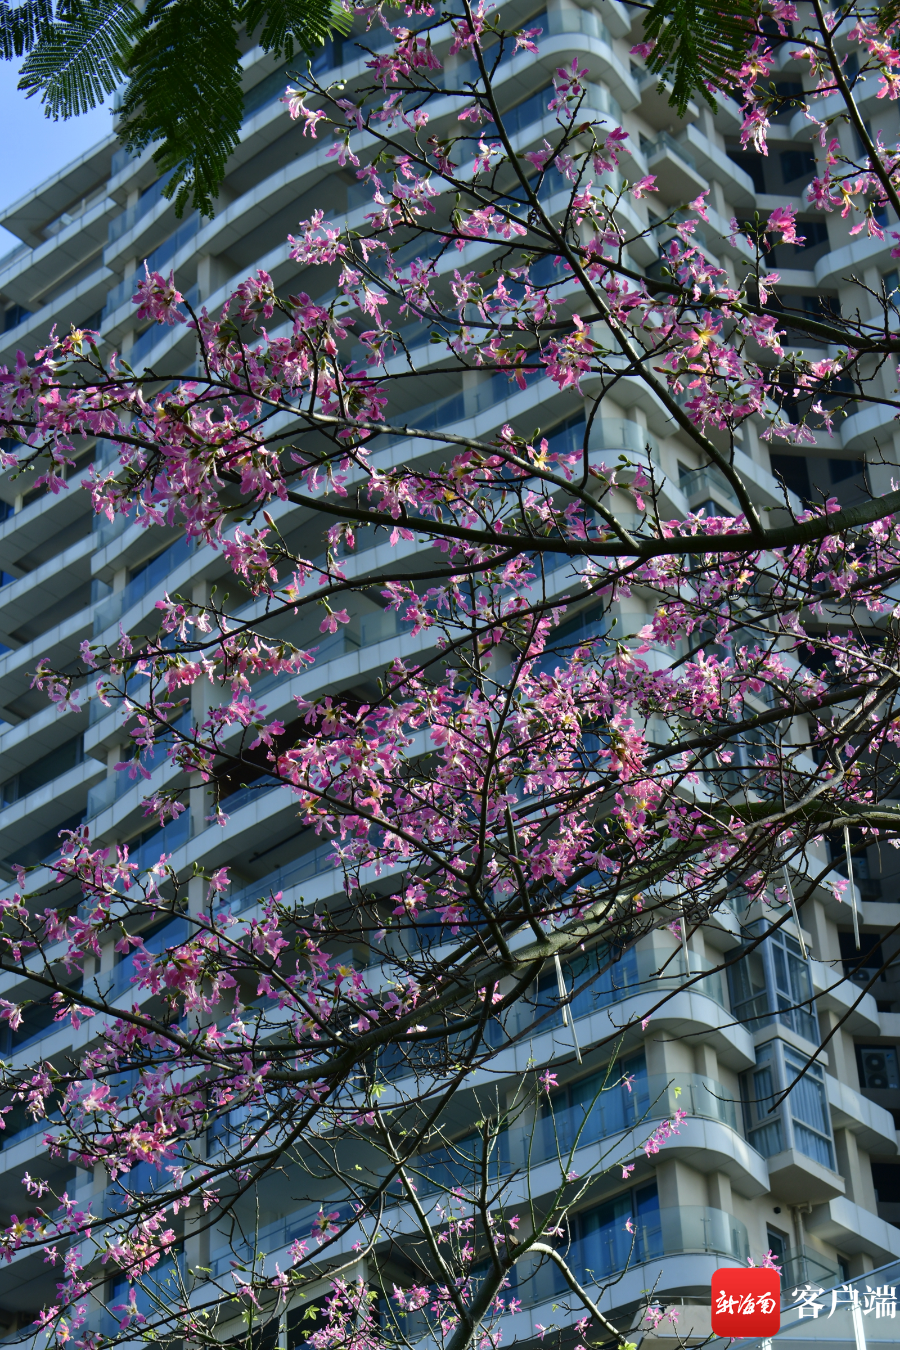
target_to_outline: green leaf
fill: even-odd
[[[26,0],[26,3],[13,7],[4,2],[0,4],[0,58],[10,60],[29,51],[52,25],[54,20],[52,0]]]
[[[150,0],[144,15],[144,29],[134,47],[129,67],[130,81],[122,101],[120,135],[127,148],[137,154],[156,141],[163,142],[153,158],[161,174],[173,174],[164,192],[174,199],[179,216],[192,196],[194,207],[209,217],[229,157],[239,143],[243,106],[236,6],[229,0]]]
[[[83,113],[99,105],[120,84],[141,17],[132,0],[85,0],[60,8],[57,20],[44,31],[23,65],[18,87],[32,97],[40,92],[47,116],[56,120]]]
[[[733,0],[726,6],[715,0],[655,0],[644,22],[644,38],[657,44],[645,63],[651,73],[671,79],[672,91],[669,101],[683,116],[692,93],[699,92],[715,112],[718,106],[709,85],[721,89],[733,83],[733,73],[742,63],[755,36],[756,0]]]
[[[900,19],[900,0],[889,0],[876,11],[876,19],[879,31],[883,34],[887,34],[890,30]],[[896,48],[896,34],[893,44]]]
[[[348,33],[353,15],[332,0],[243,0],[241,18],[250,36],[261,25],[260,44],[265,50],[289,60],[295,55],[295,50],[310,54],[325,41],[333,29]]]
[[[31,0],[14,7],[0,0],[0,56],[8,59],[28,53],[19,87],[32,96],[40,93],[49,117],[66,118],[97,106],[129,76],[121,107],[120,139],[134,154],[156,145],[153,158],[161,175],[172,175],[164,190],[181,216],[189,200],[204,215],[211,216],[228,161],[239,142],[244,109],[239,38],[244,30],[252,36],[260,29],[259,42],[266,51],[289,61],[297,51],[312,54],[334,29],[348,31],[353,17],[334,0],[148,0],[142,14],[133,0],[59,0],[54,11],[53,0]]]

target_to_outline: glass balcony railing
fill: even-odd
[[[150,351],[173,333],[173,328],[166,324],[154,323],[136,338],[131,348],[127,351],[122,353],[122,357],[133,369],[137,370],[139,362],[144,362]],[[198,287],[194,284],[184,295],[184,300],[196,309],[199,294]]]
[[[527,27],[543,26],[545,35],[555,35],[561,33],[579,33],[597,38],[611,46],[612,42],[611,34],[603,21],[595,12],[579,8],[555,10],[547,21],[547,15],[543,14],[536,19],[528,21]]]
[[[128,770],[121,770],[90,788],[87,796],[86,819],[91,819],[110,807],[136,785],[145,782],[144,778],[130,777]],[[150,751],[141,754],[141,764],[151,773],[163,763],[174,740],[174,735],[170,732],[157,737]],[[191,715],[188,709],[174,724],[174,729],[184,734],[191,726]],[[97,699],[96,704],[104,713],[108,711]]]
[[[253,1238],[248,1238],[223,1246],[213,1247],[210,1259],[213,1279],[231,1270],[235,1261],[250,1263],[256,1253],[268,1254],[299,1239],[308,1240],[321,1225],[321,1216],[325,1215],[333,1224],[341,1226],[353,1218],[354,1206],[349,1200],[324,1200],[319,1203],[313,1203],[259,1227]]]
[[[243,108],[243,122],[245,123],[255,116],[264,108],[269,106],[282,98],[289,81],[290,72],[298,67],[296,61],[288,61],[244,93]],[[324,50],[321,55],[326,56]]]
[[[0,1136],[0,1149],[9,1149],[38,1134],[50,1130],[53,1126],[61,1123],[62,1118],[59,1112],[53,1112],[49,1116],[34,1119],[23,1110],[20,1102],[5,1119],[5,1127]]]
[[[112,313],[134,296],[138,284],[144,276],[143,268],[138,268],[134,273],[130,273],[120,282],[108,292],[102,313],[101,324],[107,320]]]
[[[114,540],[123,534],[135,518],[135,512],[133,508],[123,513],[116,512],[111,521],[105,514],[94,516],[92,522],[92,540],[95,550],[100,550],[106,547]],[[105,463],[97,466],[101,469],[106,467]]]
[[[255,904],[261,899],[279,891],[285,891],[302,882],[334,869],[334,842],[327,842],[274,870],[258,880],[233,891],[216,906],[216,912],[239,913]]]
[[[189,841],[191,836],[190,825],[190,810],[185,810],[177,818],[142,838],[140,843],[129,852],[129,860],[137,865],[138,873],[145,871],[159,860],[162,853],[169,855]]]
[[[116,1274],[111,1277],[109,1300],[100,1317],[102,1339],[114,1341],[122,1336],[121,1325],[132,1296],[138,1313],[142,1318],[153,1322],[162,1313],[165,1318],[165,1310],[183,1302],[186,1270],[184,1252],[165,1252],[155,1266],[132,1285],[125,1274]]]
[[[689,1115],[717,1121],[737,1132],[739,1128],[736,1102],[720,1082],[695,1074],[633,1076],[630,1089],[622,1082],[599,1090],[592,1101],[557,1107],[553,1098],[533,1126],[516,1126],[499,1134],[488,1165],[492,1181],[555,1159],[565,1163],[573,1150],[606,1141],[635,1128],[639,1135],[645,1123],[649,1134],[650,1122],[671,1117],[679,1107]],[[473,1136],[419,1156],[410,1167],[422,1193],[475,1184],[481,1166],[482,1136]]]
[[[110,222],[108,230],[108,243],[114,243],[136,225],[138,221],[151,212],[163,198],[164,189],[171,177],[171,171],[161,177],[157,182],[143,192],[140,199]]]
[[[198,233],[202,219],[199,214],[195,212],[167,239],[154,250],[147,258],[146,265],[150,272],[157,271],[162,272],[164,268],[181,248],[187,243]],[[143,269],[139,269],[138,276],[144,275]]]
[[[658,948],[629,948],[605,970],[612,954],[601,947],[564,963],[563,969],[567,990],[579,990],[568,1007],[575,1018],[583,1017],[626,998],[647,992],[655,996],[680,989],[687,976],[702,976],[690,986],[689,993],[710,998],[727,1008],[724,980],[707,958],[689,953],[690,967],[688,972],[683,951]],[[562,1025],[555,972],[539,978],[535,995],[530,1004],[523,1000],[510,1014],[507,1029],[514,1034],[526,1031],[533,1023],[546,1030]],[[495,1021],[493,1033],[499,1042],[503,1039],[503,1028]]]
[[[97,605],[94,612],[93,635],[97,637],[118,621],[122,615],[150,591],[157,589],[168,575],[189,558],[195,546],[194,541],[183,535],[134,576],[122,590],[111,595]]]
[[[662,131],[647,149],[648,164],[656,156],[666,152],[670,152],[680,159],[691,168],[696,168],[696,159],[687,146],[667,132]]]
[[[478,385],[403,413],[388,414],[407,425],[427,430],[476,416],[523,392],[504,372],[497,372]],[[635,422],[622,418],[604,418],[593,421],[591,432],[591,449],[601,451],[629,451],[643,458],[647,455],[645,448],[649,443],[651,458],[658,462],[659,452],[654,438]],[[539,370],[526,377],[530,386],[551,386],[551,381],[543,379]],[[389,434],[377,437],[377,448],[384,448],[389,442]]]
[[[747,1226],[726,1212],[706,1206],[658,1207],[653,1196],[632,1215],[631,1198],[622,1196],[626,1206],[613,1202],[574,1215],[563,1238],[561,1250],[570,1269],[583,1285],[591,1287],[629,1268],[684,1254],[709,1255],[746,1265],[750,1254]],[[556,1264],[544,1257],[540,1264],[533,1258],[525,1257],[512,1269],[509,1292],[526,1307],[553,1302],[570,1292]],[[427,1337],[432,1314],[428,1304],[417,1312],[406,1312],[402,1325],[405,1342],[411,1345]],[[652,1285],[653,1270],[647,1272],[647,1283]],[[631,1231],[626,1226],[626,1218],[631,1218]]]
[[[733,487],[717,467],[711,466],[684,474],[680,477],[679,485],[693,505],[701,498],[714,499],[723,505],[733,507],[735,511],[739,510],[737,498]]]
[[[127,149],[121,147],[112,154],[110,169],[110,178],[115,177],[137,158]]]
[[[243,807],[278,788],[286,786],[279,781],[266,778],[261,778],[240,788],[221,800],[220,805],[223,812],[229,816]]]
[[[567,1259],[571,1269],[585,1283],[597,1283],[633,1265],[650,1262],[669,1256],[688,1253],[719,1255],[746,1265],[750,1254],[747,1226],[727,1212],[704,1206],[662,1207],[636,1219],[632,1236],[618,1217],[597,1226],[592,1232],[582,1232],[567,1249]],[[548,1262],[526,1281],[519,1280],[518,1297],[527,1306],[555,1299],[568,1289],[556,1265]]]

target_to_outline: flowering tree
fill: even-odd
[[[631,1035],[681,990],[718,976],[690,966],[689,939],[738,895],[763,944],[824,885],[852,900],[819,844],[832,831],[855,847],[900,837],[893,790],[899,720],[894,581],[900,572],[896,489],[851,508],[791,497],[766,520],[738,445],[744,430],[802,445],[858,404],[890,402],[876,376],[898,351],[893,301],[860,288],[860,316],[796,313],[777,303],[770,250],[797,238],[790,207],[732,231],[746,262],[735,282],[692,241],[708,213],[703,194],[668,219],[671,237],[652,281],[630,262],[640,240],[655,238],[643,212],[655,188],[579,60],[556,70],[534,127],[503,112],[498,76],[540,51],[541,31],[513,29],[467,1],[445,16],[413,5],[405,19],[359,4],[372,49],[365,75],[349,87],[300,77],[285,98],[299,138],[328,138],[330,154],[370,191],[343,226],[317,210],[290,241],[306,290],[284,298],[262,272],[242,283],[220,314],[191,311],[170,279],[149,273],[135,296],[139,317],[195,328],[200,372],[186,378],[99,355],[94,334],[73,331],[1,376],[5,468],[41,467],[37,483],[58,492],[76,438],[105,437],[120,455],[90,483],[96,512],[174,528],[220,552],[233,577],[231,599],[161,595],[155,631],[84,646],[78,671],[38,667],[36,683],[65,709],[89,692],[119,715],[133,747],[117,770],[149,780],[146,816],[168,830],[195,799],[215,829],[235,794],[280,783],[311,843],[325,844],[343,882],[327,902],[261,884],[246,909],[227,869],[187,868],[159,834],[160,860],[142,871],[125,845],[103,846],[86,826],[65,833],[49,887],[22,867],[15,896],[4,901],[1,967],[52,992],[57,1018],[88,1036],[80,1053],[2,1069],[7,1107],[46,1121],[51,1153],[100,1178],[102,1195],[86,1204],[29,1175],[27,1211],[1,1234],[7,1255],[42,1248],[59,1271],[59,1297],[39,1318],[49,1338],[91,1346],[105,1336],[217,1342],[242,1312],[251,1331],[327,1276],[333,1291],[309,1338],[317,1348],[409,1343],[430,1328],[453,1350],[494,1344],[521,1290],[561,1287],[583,1313],[583,1338],[617,1336],[567,1251],[568,1217],[604,1172],[655,1154],[681,1115],[637,1093],[624,1059]],[[810,203],[877,235],[883,205],[900,214],[893,174],[899,150],[868,135],[846,73],[847,52],[895,98],[897,54],[870,14],[842,10],[839,55],[834,17],[815,3],[799,46],[814,76],[805,109],[822,133]],[[609,450],[603,404],[626,385],[665,412],[695,462],[728,486],[737,515],[667,512],[667,482],[648,440]],[[298,678],[368,614],[409,636],[375,683],[293,697],[290,715],[269,716],[259,680]],[[561,434],[511,418],[496,436],[464,430],[494,380],[513,398],[537,384],[586,411]],[[314,1211],[279,1267],[258,1254],[251,1198],[279,1181]],[[745,100],[744,139],[765,154],[772,50],[761,23],[748,61],[725,84]],[[557,1097],[559,1065],[582,1059],[577,1020],[597,1008],[613,1009],[591,1052],[606,1066],[580,1116]],[[837,92],[863,149],[853,161],[816,110]],[[577,1176],[573,1157],[613,1099],[616,1134]],[[126,996],[98,970],[110,944],[127,965]],[[124,1291],[102,1333],[96,1312],[115,1273]],[[463,1142],[453,1106],[464,1096],[481,1118]],[[413,413],[425,375],[448,399]],[[782,36],[795,8],[779,0],[768,15]],[[162,946],[144,940],[147,921],[170,920]],[[636,949],[653,955],[635,983],[625,972]],[[5,999],[1,1014],[15,1030],[28,1007]],[[795,334],[838,351],[810,361]],[[538,1194],[528,1179],[548,1159],[556,1170]],[[209,1256],[210,1232],[226,1236],[226,1265]],[[654,63],[652,39],[634,53]]]

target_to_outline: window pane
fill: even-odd
[[[795,1120],[800,1120],[829,1137],[831,1132],[829,1111],[823,1085],[805,1076],[796,1085],[791,1092],[790,1099],[791,1110]]]
[[[748,1137],[751,1144],[757,1151],[765,1157],[770,1157],[784,1150],[784,1138],[781,1120],[775,1119],[768,1124],[751,1132]]]
[[[799,955],[795,955],[788,953],[787,959],[790,983],[790,991],[797,1002],[809,999],[812,993],[808,965]]]
[[[632,1235],[627,1232],[625,1225],[627,1220],[632,1218],[632,1197],[630,1192],[614,1200],[585,1213],[581,1218],[581,1240],[579,1244],[579,1264],[583,1273],[600,1277],[625,1267],[632,1247]],[[636,1239],[634,1257],[638,1254]]]
[[[774,1100],[773,1082],[771,1069],[767,1067],[754,1074],[752,1079],[755,1099],[751,1104],[755,1120],[764,1120]]]
[[[828,1168],[834,1170],[833,1152],[831,1142],[799,1123],[795,1119],[794,1130],[796,1144],[799,1151]]]

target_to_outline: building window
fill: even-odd
[[[593,1274],[595,1279],[625,1268],[628,1263],[650,1259],[662,1251],[657,1187],[655,1182],[626,1193],[582,1213],[576,1217],[578,1266],[583,1275]],[[632,1221],[634,1236],[625,1228],[628,1220]]]
[[[113,1337],[121,1325],[123,1310],[129,1303],[133,1291],[136,1310],[147,1320],[180,1299],[180,1294],[183,1283],[184,1263],[183,1252],[179,1244],[163,1255],[152,1270],[134,1279],[125,1274],[114,1274],[108,1282],[108,1302],[104,1321],[106,1334]]]
[[[748,1138],[757,1151],[768,1157],[791,1147],[829,1169],[834,1171],[834,1153],[831,1125],[823,1072],[820,1066],[812,1063],[800,1077],[806,1063],[802,1056],[777,1038],[758,1048],[756,1069],[744,1077],[743,1086]],[[794,1087],[783,1097],[792,1082]]]
[[[900,1087],[900,1074],[898,1070],[897,1050],[893,1047],[873,1047],[857,1046],[857,1059],[860,1082],[863,1088],[876,1090],[893,1089]]]
[[[779,931],[729,965],[729,978],[732,1006],[735,1016],[754,1030],[778,1021],[814,1044],[818,1044],[818,1027],[812,1003],[812,989],[808,965],[804,959],[798,942],[787,933]]]
[[[797,221],[802,230],[802,236],[798,235],[798,239],[802,237],[803,241],[793,245],[793,251],[795,255],[817,248],[828,243],[828,233],[826,221],[804,218]]]
[[[555,1157],[560,1150],[564,1154],[577,1144],[585,1145],[640,1124],[656,1103],[649,1094],[645,1056],[641,1053],[607,1066],[595,1073],[566,1085],[543,1104],[540,1125],[543,1132],[541,1157]],[[627,1076],[628,1084],[619,1081]]]
[[[30,316],[30,312],[21,305],[16,304],[5,311],[4,322],[4,330],[8,332],[17,326]]]
[[[3,806],[9,805],[39,789],[83,762],[83,736],[80,734],[58,746],[22,770],[12,778],[5,781],[0,789],[0,800]]]
[[[896,1205],[900,1204],[900,1165],[893,1163],[884,1163],[872,1162],[871,1167],[874,1187],[879,1204],[887,1204]]]
[[[830,478],[833,484],[855,476],[861,472],[861,465],[859,461],[841,458],[833,458],[828,461]]]
[[[806,460],[803,456],[771,453],[770,460],[773,474],[781,478],[787,488],[795,493],[801,500],[806,501],[811,498],[811,491],[808,465]]]
[[[789,1250],[789,1244],[787,1236],[778,1230],[767,1226],[767,1235],[768,1247],[778,1264],[783,1267],[788,1258]]]
[[[816,170],[816,161],[812,152],[804,149],[781,152],[780,160],[783,179],[785,183],[791,183],[798,179],[813,176]]]

